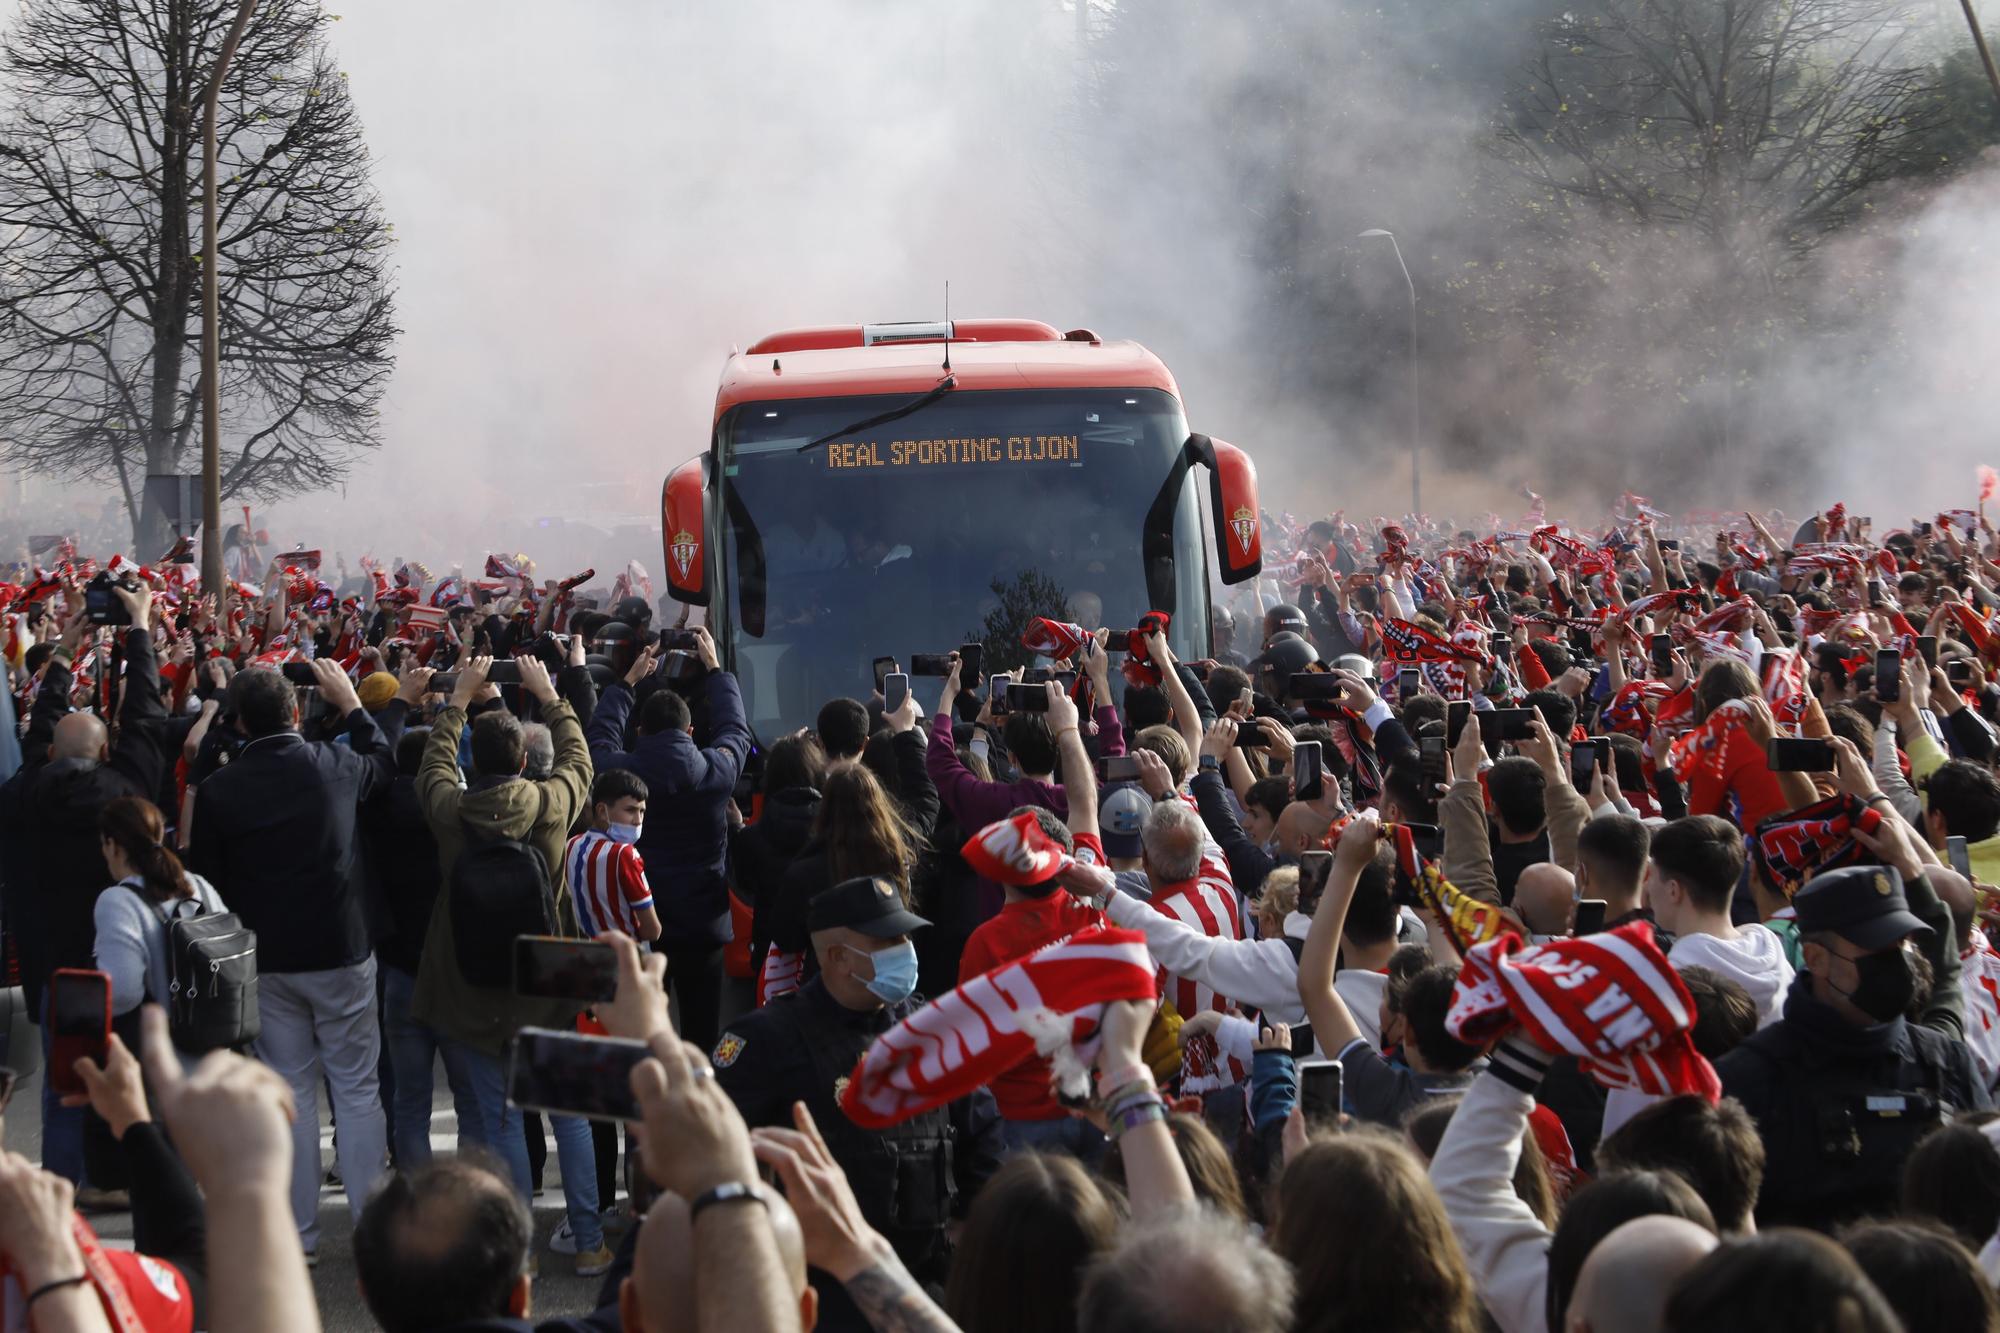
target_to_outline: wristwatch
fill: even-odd
[[[1210,754],[1204,754],[1200,756],[1198,768],[1201,772],[1219,773],[1221,769],[1221,763],[1217,756]]]

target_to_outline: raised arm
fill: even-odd
[[[1056,741],[1058,754],[1058,770],[1067,805],[1067,823],[1073,834],[1099,836],[1097,787],[1094,768],[1081,735],[1078,710],[1074,702],[1056,682],[1048,682],[1047,724]]]
[[[1186,742],[1190,754],[1199,754],[1205,720],[1197,706],[1163,633],[1157,632],[1146,637],[1148,655],[1162,673],[1162,686],[1172,708],[1175,726]]]
[[[1335,967],[1344,921],[1361,873],[1375,855],[1381,829],[1373,811],[1362,812],[1347,827],[1335,851],[1334,862],[1298,964],[1298,987],[1300,999],[1321,1050],[1336,1051],[1365,1036],[1335,986]]]

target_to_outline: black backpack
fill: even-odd
[[[205,912],[198,899],[179,900],[169,906],[140,895],[166,928],[169,995],[153,998],[167,1009],[171,1039],[180,1050],[194,1052],[243,1047],[260,1035],[255,932],[245,927],[235,912]],[[180,915],[181,902],[192,902],[196,909],[193,915]]]
[[[555,897],[546,862],[538,849],[529,843],[508,839],[480,839],[468,826],[466,843],[451,870],[448,907],[454,948],[461,976],[470,986],[507,989],[513,984],[513,941],[517,935],[561,935]]]

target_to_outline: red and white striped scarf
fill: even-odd
[[[1604,1086],[1662,1096],[1694,1091],[1713,1103],[1721,1097],[1721,1084],[1712,1066],[1694,1047],[1691,1036],[1696,1008],[1683,982],[1654,943],[1651,924],[1637,920],[1594,935],[1527,945],[1511,931],[1467,951],[1446,1021],[1447,1030],[1462,1041],[1482,1046],[1520,1027],[1543,1048],[1577,1057],[1581,1069]]]
[[[964,983],[878,1036],[857,1062],[839,1099],[850,1120],[864,1128],[885,1128],[966,1095],[1035,1056],[1049,1059],[1058,1085],[1065,1094],[1082,1097],[1088,1090],[1088,1064],[1094,1053],[1105,1004],[1155,998],[1153,963],[1140,932],[1093,926]]]

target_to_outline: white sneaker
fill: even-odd
[[[568,1219],[564,1217],[550,1237],[548,1248],[550,1252],[565,1255],[575,1255],[578,1251],[577,1242]]]

